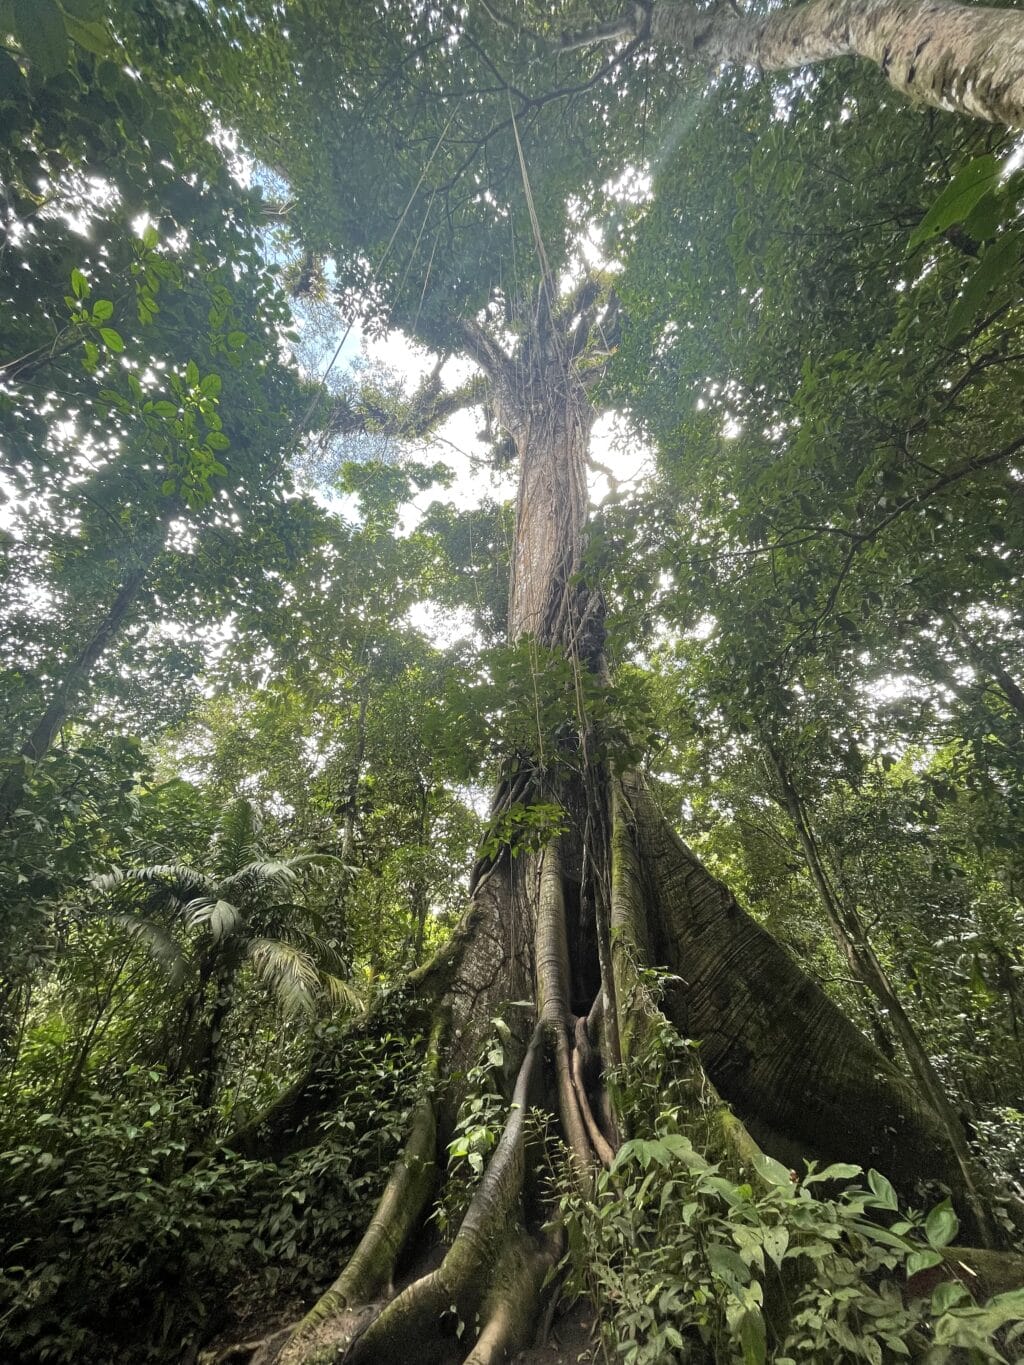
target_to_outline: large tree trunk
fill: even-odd
[[[834,1156],[887,1170],[909,1190],[929,1177],[960,1189],[956,1161],[936,1116],[906,1081],[678,840],[636,776],[615,779],[591,754],[593,737],[582,715],[577,743],[563,755],[518,759],[495,794],[494,813],[539,799],[561,803],[570,828],[537,854],[502,854],[474,869],[470,907],[450,943],[411,979],[417,1006],[430,1019],[426,1084],[384,1195],[354,1255],[303,1322],[266,1340],[251,1357],[253,1364],[341,1361],[375,1365],[460,1359],[467,1365],[496,1365],[531,1337],[538,1316],[531,1308],[559,1245],[534,1186],[528,1108],[536,1104],[557,1117],[574,1180],[586,1191],[600,1163],[609,1163],[629,1114],[612,1114],[600,1080],[605,1066],[635,1055],[658,1010],[642,969],[661,966],[679,978],[660,1006],[684,1036],[701,1040],[685,1080],[705,1098],[716,1090],[781,1160]],[[537,328],[514,360],[502,357],[492,341],[471,331],[471,346],[490,375],[500,419],[517,444],[521,472],[508,630],[564,650],[575,668],[604,677],[600,597],[579,582],[585,531],[585,448],[592,412],[555,318],[542,302]],[[463,1221],[440,1261],[393,1289],[399,1270],[408,1273],[466,1081],[499,1014],[507,1024],[506,1059],[514,1083],[508,1120]],[[755,1140],[718,1100],[720,1144],[742,1165],[758,1150]],[[284,1146],[288,1124],[308,1112],[300,1085],[268,1123]]]
[[[1024,126],[1024,13],[1017,10],[964,5],[947,0],[811,0],[807,3],[750,14],[724,0],[701,6],[690,0],[655,0],[654,5],[634,4],[617,20],[563,40],[564,47],[646,35],[710,69],[738,64],[766,71],[788,70],[844,57],[860,57],[876,64],[896,89],[915,101],[1014,127]]]
[[[723,4],[708,10],[662,0],[654,6],[651,18],[652,38],[680,47],[706,65],[742,64],[765,70],[786,70],[846,56],[858,56],[876,63],[896,89],[912,98],[945,110],[956,111],[1016,127],[1024,123],[1024,12],[969,6],[942,0],[818,0],[762,15],[745,15]]]

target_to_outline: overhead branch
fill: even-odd
[[[492,380],[499,380],[505,374],[510,363],[510,357],[498,343],[473,319],[464,318],[459,321],[459,331],[466,350],[470,356]]]
[[[580,33],[564,35],[557,47],[560,51],[632,39],[646,39],[710,70],[735,64],[763,71],[791,70],[851,55],[876,63],[893,86],[908,98],[948,111],[963,113],[1012,127],[1024,127],[1024,12],[956,3],[952,0],[815,0],[771,10],[768,14],[743,12],[727,0],[702,9],[689,0],[657,0],[653,5],[637,4],[626,9],[618,18]]]
[[[454,390],[442,390],[436,370],[404,404],[387,406],[361,394],[354,402],[340,398],[331,411],[327,425],[331,435],[342,436],[373,434],[400,440],[425,439],[450,417],[483,401],[486,394],[486,381],[477,375]]]
[[[565,33],[558,43],[558,50],[564,52],[614,41],[626,41],[647,36],[651,17],[651,4],[636,3],[629,6],[623,14],[602,24],[573,33]]]

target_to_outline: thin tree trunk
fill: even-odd
[[[160,532],[144,548],[135,566],[126,576],[109,609],[84,647],[67,669],[54,697],[19,750],[19,758],[30,763],[38,762],[49,752],[57,735],[88,684],[94,667],[114,638],[119,634],[135,603],[152,566],[164,543],[165,521],[160,522]],[[6,827],[21,798],[25,781],[24,763],[16,763],[9,771],[0,788],[0,830]]]
[[[209,1019],[201,1035],[201,1045],[193,1068],[197,1084],[196,1095],[198,1104],[203,1111],[211,1112],[217,1096],[223,1068],[223,1031],[234,1000],[234,988],[238,965],[230,956],[218,964],[212,975],[214,995]]]
[[[987,1246],[997,1245],[998,1239],[984,1200],[979,1192],[977,1172],[962,1125],[930,1058],[870,942],[855,909],[840,900],[823,865],[815,835],[804,806],[779,752],[770,744],[765,746],[777,779],[785,808],[793,822],[810,872],[834,936],[851,969],[873,995],[892,1023],[920,1092],[941,1120],[961,1171],[972,1209]]]
[[[917,101],[1015,127],[1024,126],[1024,13],[1018,10],[965,6],[945,0],[817,0],[764,14],[745,14],[722,2],[708,9],[675,0],[657,0],[650,15],[650,37],[710,67],[739,64],[767,71],[792,69],[850,55],[874,62],[898,91]]]
[[[361,680],[356,727],[356,753],[352,764],[345,803],[345,816],[341,848],[341,862],[349,865],[354,845],[355,829],[359,790],[365,760],[366,740],[366,723],[371,677],[368,665]]]

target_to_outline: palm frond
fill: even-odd
[[[226,889],[242,885],[255,890],[271,887],[291,888],[298,879],[298,871],[289,865],[291,860],[274,860],[264,859],[248,863],[223,878],[221,884]]]
[[[223,878],[221,885],[226,888],[241,884],[256,889],[275,886],[286,889],[295,885],[303,872],[320,872],[338,861],[331,855],[313,853],[296,855],[286,858],[256,860],[238,868]]]
[[[256,938],[248,945],[248,954],[258,977],[274,991],[287,1013],[299,1012],[312,1013],[322,988],[319,974],[310,956],[301,949],[280,939]]]
[[[204,896],[191,901],[185,907],[186,920],[190,927],[206,924],[209,928],[214,942],[218,942],[236,932],[243,922],[244,917],[241,910],[230,902],[218,897]]]
[[[187,865],[170,863],[134,868],[116,869],[111,872],[92,877],[89,882],[96,891],[111,892],[123,886],[147,886],[162,889],[179,898],[193,897],[198,893],[211,893],[216,885],[202,873]]]
[[[342,1013],[352,1015],[365,1015],[368,1008],[367,1002],[350,983],[331,973],[320,972],[320,980],[332,1007]]]
[[[278,936],[306,952],[316,964],[321,973],[333,972],[337,973],[343,970],[343,960],[337,942],[294,922],[286,922],[286,926],[280,930]],[[302,907],[294,907],[301,911]]]
[[[132,937],[143,942],[153,960],[165,970],[172,985],[179,985],[185,973],[185,957],[179,944],[164,926],[148,918],[123,912],[116,912],[107,916],[111,921],[126,929]]]
[[[216,859],[218,872],[223,876],[229,876],[245,865],[259,861],[264,852],[260,842],[264,819],[255,804],[242,796],[230,802],[224,810],[219,820],[216,838]]]

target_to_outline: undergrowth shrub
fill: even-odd
[[[942,1362],[1017,1361],[1024,1346],[1024,1288],[977,1303],[971,1292],[972,1271],[943,1250],[955,1239],[959,1223],[947,1199],[927,1214],[900,1210],[892,1185],[880,1174],[843,1163],[798,1175],[760,1153],[749,1170],[705,1159],[722,1108],[694,1091],[693,1046],[653,1011],[646,1041],[638,1056],[610,1077],[628,1113],[642,1116],[637,1135],[622,1144],[610,1170],[599,1173],[589,1193],[564,1172],[559,1208],[567,1233],[567,1290],[588,1296],[597,1312],[605,1360],[630,1365],[663,1365],[687,1360],[758,1365],[884,1364],[909,1359]]]
[[[204,1119],[184,1090],[170,1086],[155,1068],[127,1072],[117,1097],[95,1091],[71,1113],[41,1113],[0,1155],[0,1358],[31,1362],[141,1362],[178,1359],[189,1343],[201,1342],[249,1307],[319,1294],[370,1216],[402,1138],[421,1069],[419,1039],[388,1032],[340,1039],[333,1082],[339,1097],[320,1121],[309,1145],[277,1163],[248,1159],[224,1147],[204,1151],[193,1144]]]

